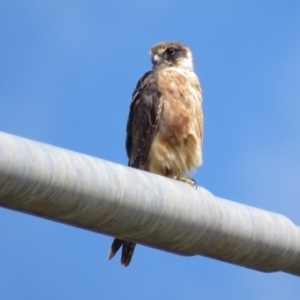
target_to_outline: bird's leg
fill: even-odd
[[[190,185],[194,188],[197,189],[197,185],[195,180],[191,178],[180,177],[175,175],[173,175],[172,178],[173,179],[186,183]]]

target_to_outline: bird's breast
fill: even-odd
[[[182,176],[187,172],[192,170],[201,164],[201,131],[202,121],[201,98],[199,81],[195,88],[187,75],[183,73],[172,71],[167,72],[161,71],[158,81],[158,85],[161,96],[160,101],[164,103],[163,112],[159,124],[158,130],[152,144],[149,155],[149,171],[164,175],[173,175]]]

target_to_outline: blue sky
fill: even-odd
[[[200,78],[203,90],[205,122],[204,145],[204,164],[194,176],[197,183],[218,196],[286,215],[296,224],[300,224],[299,180],[300,176],[300,1],[243,1],[233,0],[205,1],[189,0],[107,1],[7,1],[0,3],[0,131],[6,132],[127,165],[124,142],[126,122],[131,94],[139,77],[150,68],[149,48],[158,41],[177,40],[189,45],[193,52],[196,71]],[[171,299],[299,299],[300,285],[297,277],[283,273],[266,274],[202,257],[183,257],[138,245],[131,266],[125,269],[119,265],[119,257],[109,262],[106,257],[112,238],[94,233],[0,208],[0,229],[1,248],[0,267],[0,299]]]

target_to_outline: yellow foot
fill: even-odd
[[[171,177],[174,179],[185,183],[186,183],[190,185],[194,188],[197,189],[197,185],[195,180],[191,178],[188,178],[176,176],[175,175]]]

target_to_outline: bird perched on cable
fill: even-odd
[[[202,163],[202,153],[203,121],[201,87],[197,76],[194,72],[192,54],[189,48],[182,43],[171,41],[159,43],[153,46],[150,51],[152,62],[152,70],[144,74],[138,82],[132,96],[127,126],[126,149],[129,160],[128,166],[186,182],[195,185],[195,181],[184,177],[186,173],[193,170]],[[109,252],[108,259],[111,259],[122,245],[121,265],[129,266],[136,243],[115,238]]]

